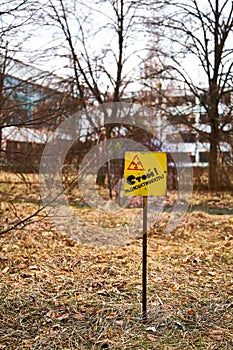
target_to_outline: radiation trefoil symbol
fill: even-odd
[[[76,169],[77,177],[76,183],[84,204],[100,215],[100,221],[105,212],[116,217],[117,213],[127,209],[132,198],[123,196],[124,180],[123,172],[116,186],[118,193],[117,200],[110,200],[103,197],[96,185],[96,177],[100,169],[113,160],[119,159],[124,160],[126,152],[149,152],[152,146],[163,152],[169,153],[172,158],[172,166],[177,174],[177,180],[176,199],[174,204],[169,210],[169,219],[166,225],[166,231],[171,232],[181,223],[188,209],[193,189],[193,171],[189,154],[185,151],[185,145],[177,130],[167,121],[161,121],[153,110],[139,105],[127,103],[109,103],[78,112],[72,115],[60,124],[50,137],[46,145],[41,159],[39,176],[40,180],[41,200],[51,220],[56,224],[57,228],[82,244],[99,245],[121,245],[141,234],[142,219],[141,215],[136,215],[133,221],[113,227],[105,227],[101,225],[91,225],[89,220],[83,220],[82,211],[70,203],[66,194],[66,184],[63,180],[63,171],[66,158],[69,151],[76,141],[85,138],[84,130],[88,130],[90,135],[93,130],[93,136],[96,130],[105,130],[109,127],[124,129],[125,125],[129,130],[135,128],[142,130],[149,134],[154,141],[153,145],[149,145],[145,142],[125,137],[119,137],[101,140],[88,151]],[[166,198],[148,197],[148,225],[153,226],[160,215],[166,208]],[[135,174],[139,171],[143,171],[143,163],[136,154],[127,168]],[[172,145],[167,141],[166,134],[173,134]],[[182,148],[182,153],[178,155],[177,147]]]

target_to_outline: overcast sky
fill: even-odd
[[[37,67],[53,72],[59,75],[66,76],[72,73],[68,67],[70,64],[69,60],[61,56],[67,54],[64,38],[58,33],[58,29],[54,27],[48,26],[49,20],[43,13],[40,17],[41,24],[32,23],[20,28],[9,40],[9,46],[16,51],[15,57],[26,63],[30,63]],[[117,44],[115,32],[108,27],[103,28],[103,26],[110,22],[114,15],[111,7],[108,2],[103,2],[101,6],[90,1],[85,3],[82,7],[80,6],[71,13],[69,23],[73,36],[77,35],[79,29],[75,20],[76,15],[82,22],[86,35],[86,40],[88,51],[99,56],[100,54],[104,56],[104,63],[112,73],[115,68],[114,59],[111,52],[106,49],[110,47],[117,51]],[[146,48],[150,42],[148,34],[143,30],[139,31],[137,24],[131,33],[131,37],[127,44],[127,55],[131,55],[125,67],[126,72],[132,74],[135,80],[139,78],[138,69],[140,62],[146,55]],[[205,83],[203,80],[203,74],[198,61],[193,57],[184,59],[181,63],[198,83]],[[5,22],[17,24],[21,21],[23,17],[17,16],[18,17],[9,16],[4,18]],[[197,0],[201,6],[205,6],[208,1]],[[134,83],[129,89],[138,89],[139,85]],[[81,53],[79,52],[80,42],[76,41],[77,54]],[[49,2],[46,0],[40,0],[41,4]],[[86,4],[90,4],[92,8],[91,11]],[[220,0],[220,6],[225,0]],[[54,53],[54,49],[56,49],[56,59]],[[72,0],[67,2],[72,5]],[[98,31],[102,26],[102,31]],[[17,41],[21,41],[20,46]],[[43,11],[46,8],[42,6]],[[138,52],[133,54],[134,50]],[[229,0],[229,7],[231,3]]]

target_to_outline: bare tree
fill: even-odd
[[[79,1],[75,0],[68,2],[64,0],[49,0],[47,9],[42,10],[46,13],[47,22],[47,26],[54,29],[56,38],[60,37],[60,44],[57,46],[61,56],[66,56],[69,61],[70,74],[73,80],[74,86],[79,96],[83,101],[83,107],[85,107],[86,99],[84,93],[84,88],[88,89],[98,103],[102,103],[110,99],[116,102],[120,100],[123,92],[126,87],[131,81],[131,75],[136,72],[127,63],[134,54],[138,64],[138,59],[135,50],[136,31],[138,26],[138,19],[140,8],[140,1],[115,0],[94,2],[92,7]],[[49,52],[52,53],[52,46]]]
[[[180,86],[185,87],[191,92],[205,109],[208,119],[209,130],[205,131],[197,128],[195,130],[207,139],[210,145],[209,152],[209,190],[214,191],[221,188],[220,164],[221,160],[220,143],[227,140],[232,142],[233,125],[232,116],[232,102],[229,96],[232,96],[233,88],[232,84],[233,72],[233,51],[232,47],[233,31],[233,5],[231,0],[208,0],[204,2],[196,0],[189,0],[185,1],[181,0],[175,1],[171,0],[166,2],[166,9],[163,13],[163,19],[161,23],[160,39],[163,44],[155,53],[160,65],[160,77],[172,81],[176,81]],[[153,25],[158,23],[155,15],[149,23],[153,34]],[[185,118],[181,116],[181,122],[193,127]],[[223,112],[220,107],[223,102],[225,107]],[[166,46],[166,51],[162,48]]]
[[[19,27],[22,22],[15,21],[16,15],[21,9],[25,8],[26,1],[24,0],[17,1],[3,1],[0,13],[0,24],[1,28],[0,35],[0,90],[0,151],[1,153],[2,137],[2,126],[4,123],[2,115],[2,110],[4,103],[4,78],[7,67],[7,56],[9,49],[9,43],[10,37],[15,30]]]
[[[28,59],[29,55],[25,52],[25,42],[33,40],[33,26],[35,15],[39,12],[42,5],[36,1],[26,0],[12,0],[3,3],[1,8],[0,17],[1,30],[0,39],[0,140],[0,150],[2,155],[2,131],[13,126],[18,127],[51,128],[51,126],[55,127],[60,120],[60,118],[73,108],[77,108],[79,102],[72,94],[69,87],[70,82],[56,76],[50,72],[36,68],[28,63]],[[15,58],[25,53],[25,62]]]
[[[113,125],[107,125],[107,120],[101,125],[90,117],[88,113],[87,107],[93,100],[95,103],[102,104],[108,101],[119,102],[126,88],[132,81],[132,77],[136,78],[138,63],[140,59],[137,54],[135,44],[138,25],[138,20],[141,10],[139,1],[114,0],[107,1],[98,1],[94,2],[92,7],[77,0],[70,1],[62,0],[49,0],[47,7],[43,11],[46,20],[47,26],[53,33],[57,40],[57,46],[56,53],[61,56],[66,57],[68,61],[70,80],[72,82],[73,90],[81,102],[80,107],[87,110],[86,114],[90,127],[87,138],[92,131],[97,137],[96,142],[101,142],[103,134],[101,128],[106,127],[105,138],[111,138]],[[49,52],[53,52],[52,47],[50,47]],[[135,61],[135,67],[132,66]]]
[[[16,197],[21,197],[25,199],[26,194],[30,196],[32,188],[37,188],[36,182],[36,177],[26,173],[37,171],[46,138],[51,130],[65,117],[67,113],[77,109],[79,102],[72,94],[70,90],[70,82],[60,78],[50,72],[41,70],[27,64],[29,55],[25,55],[25,61],[21,61],[15,58],[20,55],[22,57],[22,49],[25,44],[33,35],[32,20],[39,9],[37,1],[23,0],[13,0],[1,3],[0,22],[1,29],[0,36],[0,161],[1,177],[0,181],[2,185],[0,191],[0,212],[4,214],[1,218],[1,234],[15,228],[21,228],[34,218],[43,208],[33,210],[28,216],[21,217],[19,206]],[[15,191],[11,191],[12,183],[16,181],[21,183],[15,187]],[[39,191],[36,195],[38,201]]]

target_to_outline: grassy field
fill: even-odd
[[[233,255],[232,251],[233,237],[232,232],[233,216],[215,216],[197,212],[188,215],[181,225],[171,234],[164,234],[164,223],[162,219],[155,232],[150,232],[148,243],[148,322],[144,325],[141,319],[141,238],[125,246],[94,248],[77,244],[64,234],[58,232],[48,219],[32,223],[23,229],[13,231],[1,236],[0,259],[0,349],[162,349],[166,350],[189,349],[219,349],[224,350],[233,348],[233,298],[232,269]]]
[[[86,246],[74,241],[64,232],[59,232],[52,222],[41,212],[35,217],[11,231],[0,235],[0,349],[39,349],[43,350],[88,349],[129,349],[184,350],[188,349],[229,350],[233,348],[233,215],[209,215],[208,212],[195,211],[189,213],[180,225],[170,234],[164,232],[169,213],[164,213],[156,225],[156,229],[150,230],[148,240],[148,322],[143,324],[141,316],[142,242],[140,238],[120,246],[96,247]],[[39,208],[39,189],[37,177],[0,173],[0,195],[1,199],[0,216],[0,232],[28,216]],[[104,229],[121,228],[137,215],[142,209],[126,209],[119,215],[103,213],[96,214],[94,208],[77,208],[77,214],[97,232],[96,228]],[[211,208],[233,208],[232,193],[194,193],[190,205]],[[78,193],[69,194],[71,200],[79,198]]]

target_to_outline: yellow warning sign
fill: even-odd
[[[124,196],[165,196],[167,189],[167,158],[165,152],[126,152],[124,162]]]

